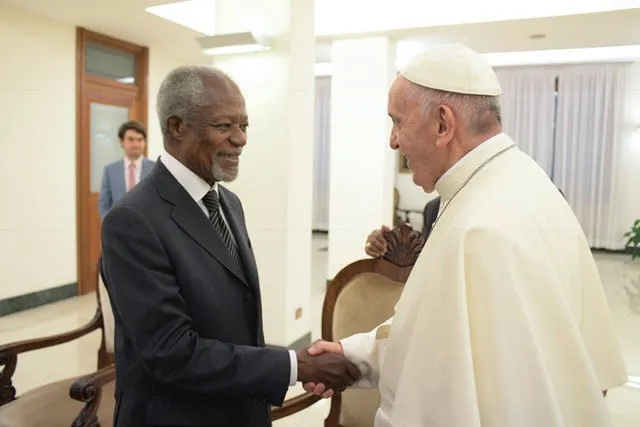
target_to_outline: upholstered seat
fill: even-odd
[[[333,327],[333,340],[339,340],[360,332],[367,332],[375,328],[394,314],[394,307],[400,296],[404,283],[394,281],[383,275],[376,273],[363,273],[353,278],[347,287],[339,294],[334,308]],[[347,427],[372,427],[375,414],[380,402],[379,389],[348,389],[342,393],[340,417],[340,425]]]
[[[69,397],[69,391],[72,384],[81,377],[76,377],[48,384],[23,394],[17,399],[3,406],[0,412],[0,427],[70,427],[78,415],[83,410],[84,404]],[[114,381],[105,385],[102,390],[102,396],[98,416],[101,426],[113,426],[114,390]]]

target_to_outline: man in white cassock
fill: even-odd
[[[480,55],[461,45],[447,45],[423,53],[402,70],[389,91],[388,113],[394,123],[389,144],[407,157],[414,181],[428,193],[436,190],[443,200],[433,230],[413,269],[395,309],[395,316],[373,331],[348,337],[339,343],[318,342],[309,350],[312,355],[327,351],[341,352],[359,366],[363,375],[357,387],[379,387],[382,401],[375,418],[375,427],[603,427],[612,426],[602,391],[626,383],[627,375],[600,277],[583,231],[567,202],[536,162],[519,150],[513,140],[502,132],[499,97],[501,89],[495,73]],[[305,388],[327,397],[333,392],[320,384],[306,383]]]

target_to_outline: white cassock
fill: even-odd
[[[397,305],[395,318],[370,333],[352,336],[342,341],[345,355],[361,367],[365,377],[355,386],[380,388],[381,405],[376,416],[375,427],[606,427],[612,424],[601,391],[626,383],[627,374],[598,271],[580,224],[558,190],[534,161],[516,148],[503,152],[481,169],[456,196],[451,198],[478,166],[514,143],[508,136],[501,134],[482,144],[462,159],[438,181],[436,188],[442,199],[441,216],[415,265]]]

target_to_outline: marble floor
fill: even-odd
[[[628,256],[613,254],[597,253],[596,258],[614,318],[630,377],[628,385],[610,391],[607,400],[616,427],[640,427],[640,261],[631,262]],[[95,332],[76,341],[51,348],[32,352],[20,356],[13,382],[19,394],[52,381],[95,371],[96,351],[99,344],[99,332]],[[0,344],[64,332],[86,323],[93,315],[96,303],[95,295],[90,294],[0,318]],[[312,283],[312,339],[320,338],[320,318],[325,286],[325,275],[327,259],[325,235],[315,235],[313,240]],[[275,427],[321,427],[328,410],[328,401],[322,401],[298,414],[276,422]],[[302,392],[300,386],[290,390],[290,398]]]

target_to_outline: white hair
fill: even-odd
[[[475,134],[481,134],[486,132],[496,125],[501,124],[501,108],[499,96],[469,95],[442,91],[420,86],[407,80],[409,87],[407,91],[407,97],[416,102],[423,108],[425,113],[429,112],[438,105],[444,104],[449,106],[458,113],[467,124],[470,131]]]
[[[206,66],[183,66],[174,69],[163,79],[157,95],[156,108],[161,129],[165,142],[169,138],[168,125],[168,119],[173,116],[178,117],[190,123],[196,112],[211,102],[205,90],[204,80],[208,77],[224,81],[231,82],[230,78],[220,70]]]

